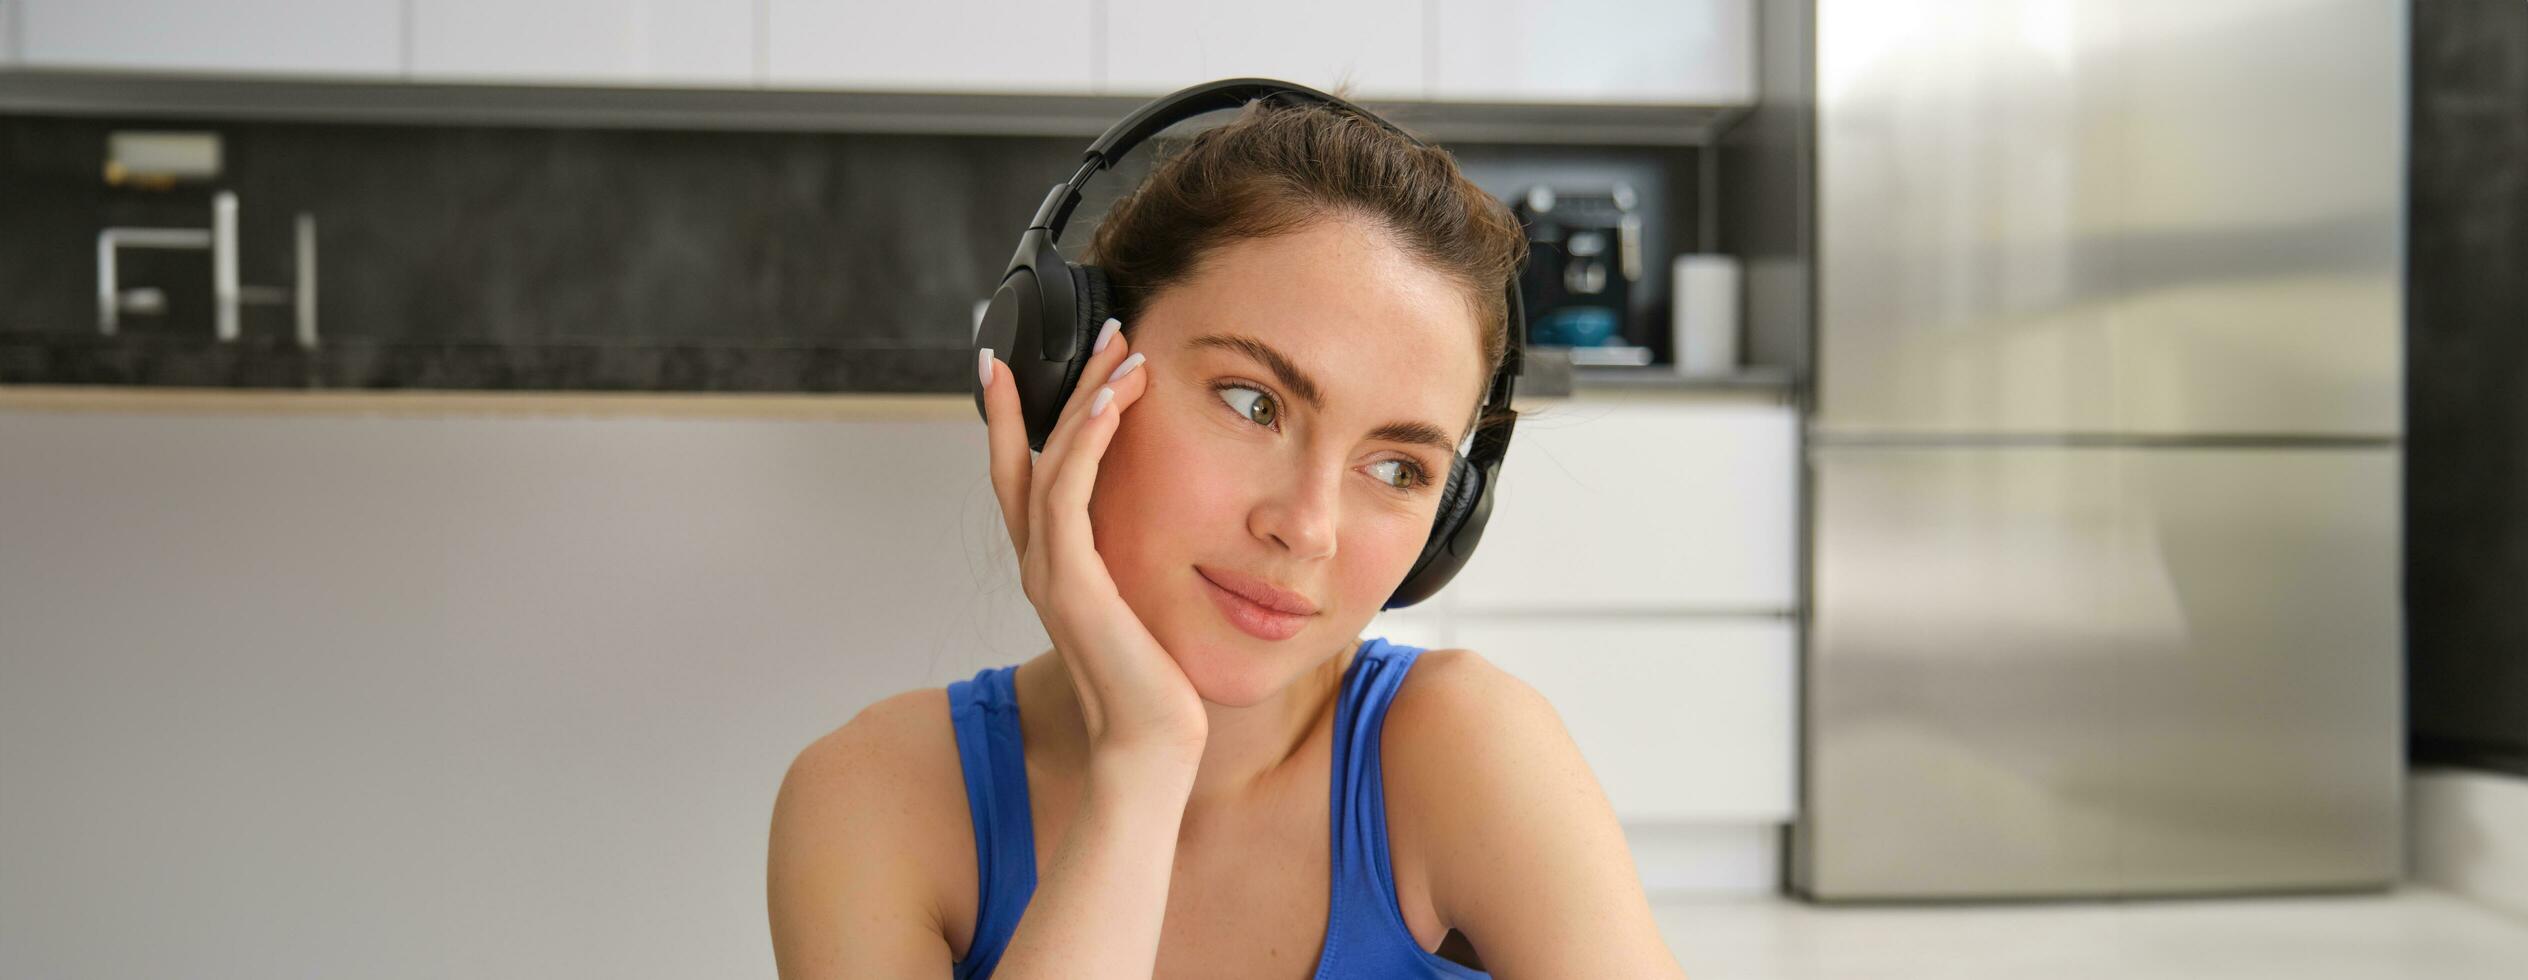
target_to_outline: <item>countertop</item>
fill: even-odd
[[[970,395],[962,393],[813,393],[291,389],[110,385],[0,385],[0,412],[81,412],[174,414],[447,416],[452,415],[788,419],[818,421],[978,421]],[[1716,379],[1713,384],[1635,385],[1584,388],[1569,396],[1515,397],[1513,405],[1523,411],[1557,404],[1787,397],[1779,385]]]
[[[274,338],[227,343],[159,338],[0,334],[0,410],[214,414],[563,415],[884,420],[973,420],[971,350],[872,345],[857,346],[403,343],[329,341],[311,352]],[[1531,350],[1514,405],[1685,398],[1791,398],[1794,387],[1789,373],[1759,368],[1717,377],[1682,377],[1665,368],[1573,367],[1559,350]]]

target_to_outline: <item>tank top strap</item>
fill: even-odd
[[[950,683],[946,691],[973,825],[979,889],[974,933],[965,957],[952,965],[957,980],[989,976],[1010,939],[1036,885],[1036,863],[1021,730],[1014,684],[1015,665],[983,669],[970,679]]]
[[[1490,975],[1443,959],[1420,947],[1403,919],[1394,877],[1383,788],[1382,733],[1388,709],[1423,648],[1392,643],[1374,636],[1360,649],[1347,673],[1337,702],[1330,805],[1333,877],[1328,930],[1319,978],[1381,977],[1486,978]]]
[[[1346,906],[1333,917],[1337,923],[1367,921],[1375,923],[1380,909],[1396,902],[1386,830],[1380,752],[1383,722],[1387,708],[1420,650],[1373,638],[1358,651],[1341,687],[1336,710],[1330,806],[1334,900]],[[1329,944],[1351,936],[1330,933]]]

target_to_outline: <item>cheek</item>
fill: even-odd
[[[1208,555],[1216,556],[1231,534],[1243,533],[1242,515],[1252,477],[1236,468],[1255,461],[1240,458],[1228,440],[1207,437],[1193,421],[1151,413],[1126,417],[1103,455],[1089,508],[1098,548],[1123,591],[1131,593],[1127,578],[1138,579],[1152,573],[1169,574]],[[1161,407],[1146,400],[1139,408]]]
[[[1343,586],[1348,599],[1356,599],[1364,609],[1373,611],[1388,598],[1410,570],[1428,537],[1429,523],[1427,518],[1418,522],[1383,513],[1375,523],[1346,539],[1342,544],[1354,553],[1341,572],[1346,576]]]
[[[1103,456],[1089,509],[1096,546],[1120,592],[1128,598],[1151,596],[1166,583],[1180,581],[1191,563],[1253,555],[1264,545],[1247,542],[1249,513],[1256,503],[1254,488],[1272,482],[1271,461],[1254,447],[1208,430],[1201,419],[1169,418],[1155,412],[1125,419]],[[1409,571],[1428,537],[1427,503],[1408,510],[1357,496],[1344,502],[1336,556],[1328,580],[1348,608],[1375,610]]]

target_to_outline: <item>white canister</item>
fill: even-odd
[[[1674,361],[1680,375],[1730,374],[1739,370],[1740,306],[1741,265],[1736,256],[1708,253],[1690,253],[1677,256],[1672,263],[1672,320]]]

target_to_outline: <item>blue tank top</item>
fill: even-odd
[[[1329,801],[1331,882],[1325,938],[1314,977],[1320,980],[1363,978],[1439,978],[1443,980],[1489,980],[1490,974],[1447,960],[1419,947],[1403,920],[1391,871],[1380,764],[1380,735],[1387,707],[1422,648],[1400,645],[1375,636],[1364,643],[1343,677],[1336,708]],[[966,956],[953,965],[956,980],[990,977],[1034,892],[1036,862],[1014,679],[1015,665],[992,668],[948,685],[947,693],[974,828],[980,890],[975,932]]]

